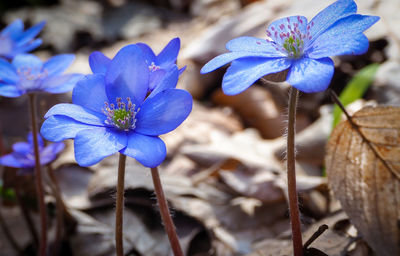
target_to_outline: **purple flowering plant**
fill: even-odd
[[[43,28],[45,24],[45,21],[40,22],[34,26],[24,31],[24,25],[21,19],[17,19],[6,27],[0,33],[0,57],[11,59],[18,54],[29,52],[35,49],[41,45],[42,41],[41,39],[34,39],[40,32]]]
[[[44,62],[34,55],[30,54],[18,54],[10,63],[0,58],[0,95],[7,97],[18,97],[24,94],[38,92],[63,93],[72,90],[78,80],[82,78],[82,75],[78,74],[62,74],[68,68],[75,58],[73,54],[65,54],[57,55]]]
[[[218,56],[207,63],[201,70],[203,74],[213,71],[231,62],[230,66],[225,73],[222,84],[222,88],[225,94],[234,95],[242,92],[263,76],[288,69],[287,82],[294,87],[303,92],[310,93],[324,91],[328,87],[334,72],[334,64],[330,56],[341,55],[358,55],[367,52],[369,42],[363,32],[379,20],[379,17],[357,14],[357,4],[352,0],[338,0],[317,14],[309,23],[305,16],[293,16],[280,19],[271,23],[266,31],[267,39],[262,39],[248,36],[236,38],[228,42],[225,47],[230,51]]]
[[[156,167],[163,161],[166,155],[165,143],[158,136],[172,131],[184,121],[191,111],[192,105],[192,97],[187,91],[175,89],[178,79],[179,73],[176,68],[162,79],[156,89],[148,95],[151,74],[144,54],[138,45],[130,45],[121,49],[109,63],[105,65],[104,58],[98,58],[99,53],[94,53],[97,57],[90,56],[90,65],[93,71],[102,70],[104,71],[87,76],[77,84],[73,91],[72,98],[73,104],[58,104],[51,108],[45,116],[46,119],[41,129],[41,134],[50,141],[60,141],[74,138],[75,156],[79,165],[86,166],[93,165],[106,157],[118,152],[136,159],[146,167]]]
[[[29,169],[33,169],[35,166],[34,148],[33,137],[32,133],[29,133],[27,137],[27,142],[18,142],[14,143],[12,147],[13,151],[9,154],[0,157],[0,165],[17,168]],[[39,133],[38,135],[38,140],[40,156],[40,164],[45,165],[55,160],[57,156],[65,147],[64,143],[53,143],[46,146],[45,147],[44,142]]]

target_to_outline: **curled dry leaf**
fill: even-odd
[[[379,106],[365,108],[355,113],[352,118],[355,127],[348,121],[340,123],[335,129],[332,134],[327,147],[326,165],[329,184],[353,223],[364,238],[377,254],[386,256],[395,255],[400,255],[400,230],[398,225],[400,216],[400,107],[385,107]]]

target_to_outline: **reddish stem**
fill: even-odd
[[[46,207],[44,199],[43,183],[42,180],[40,158],[39,152],[38,135],[37,120],[36,115],[36,111],[35,94],[31,93],[28,94],[29,98],[29,102],[32,127],[33,139],[34,144],[35,164],[35,169],[37,197],[39,207],[41,232],[40,237],[38,256],[46,256],[47,238],[47,220]]]
[[[296,188],[296,182],[295,159],[295,136],[296,114],[296,108],[298,95],[298,91],[295,87],[291,87],[289,99],[289,104],[287,141],[287,169],[288,189],[289,205],[290,217],[292,232],[292,236],[294,256],[302,256],[303,254],[301,227],[297,193]]]
[[[164,194],[157,167],[151,168],[151,172],[154,185],[155,192],[156,194],[163,223],[174,254],[176,256],[183,256],[183,252],[181,248],[174,224],[171,217],[168,206],[167,201]]]

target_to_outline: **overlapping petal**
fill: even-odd
[[[53,143],[45,147],[40,153],[40,161],[42,165],[45,165],[55,160],[58,154],[65,148],[65,145],[66,144],[58,142],[60,143]]]
[[[256,52],[266,54],[270,57],[284,57],[285,55],[281,52],[277,51],[274,45],[270,42],[264,39],[256,38],[257,37],[242,36],[244,37],[240,37],[233,39],[226,44],[226,48],[231,52],[235,51],[239,51],[239,52],[243,51],[248,52]]]
[[[21,46],[28,43],[32,41],[32,39],[38,35],[45,25],[47,23],[44,21],[42,21],[28,29],[24,32],[20,34],[15,38],[17,41],[17,46]]]
[[[260,52],[238,51],[233,52],[225,53],[214,58],[204,65],[199,73],[203,74],[211,72],[235,60],[243,58],[253,57],[266,58],[265,60],[268,61],[267,58],[270,58],[270,55],[268,53]]]
[[[0,158],[0,165],[5,166],[7,166],[17,168],[26,168],[27,166],[26,160],[24,161],[22,161],[13,154],[7,154],[9,155],[5,155],[1,157]]]
[[[162,163],[166,156],[166,148],[164,142],[160,138],[151,136],[144,135],[136,133],[132,133],[128,135],[128,142],[126,148],[120,152],[135,159],[143,165],[147,167],[156,167]]]
[[[243,59],[235,60],[227,70],[224,76],[222,84],[222,88],[225,94],[230,95],[234,95],[242,92],[263,76],[273,73],[276,73],[284,70],[290,67],[292,60],[285,58],[245,58]]]
[[[9,97],[13,98],[21,96],[24,93],[21,90],[17,89],[15,85],[9,85],[0,83],[0,95],[2,96]]]
[[[318,92],[327,89],[332,78],[334,71],[334,65],[333,61],[329,58],[315,59],[307,58],[303,58],[294,62],[291,67],[288,74],[287,78],[287,82],[294,87],[303,92],[310,93]]]
[[[19,80],[18,73],[17,75],[17,71],[14,66],[9,63],[5,60],[0,58],[0,81],[4,81],[6,83],[11,83],[9,84],[15,83]]]
[[[92,75],[89,75],[82,79],[78,83],[74,89],[72,95],[72,99],[73,103],[84,107],[97,112],[102,113],[102,109],[104,108],[105,104],[108,100],[105,89],[105,76],[102,74],[96,74]]]
[[[24,25],[21,19],[17,19],[14,21],[5,28],[2,31],[0,35],[3,36],[9,35],[13,38],[17,35],[21,33],[23,31],[24,27]]]
[[[65,103],[61,103],[63,104],[58,104],[54,106],[46,113],[45,118],[49,118],[50,116],[59,115],[66,116],[71,118],[79,122],[90,125],[95,126],[104,126],[104,122],[105,118],[104,114],[99,113],[78,105]]]
[[[42,70],[43,64],[43,63],[39,58],[32,54],[17,54],[12,61],[12,64],[16,70],[21,69],[28,68],[32,70],[29,72],[35,72],[35,73]]]
[[[54,75],[58,75],[62,73],[71,65],[75,58],[76,57],[72,54],[61,54],[53,57],[49,59],[44,63],[43,67],[46,71],[47,74],[51,76]]]
[[[76,134],[80,131],[93,128],[94,126],[83,123],[77,121],[69,117],[60,115],[54,115],[56,116],[51,116],[46,119],[42,125],[41,129],[41,133],[43,137],[50,141],[59,142],[64,140],[69,139],[75,138]]]
[[[171,69],[168,73],[164,75],[162,79],[157,85],[148,97],[149,98],[151,98],[158,93],[167,89],[171,89],[176,87],[179,77],[179,72],[177,67],[175,65],[175,67]]]
[[[106,157],[111,155],[121,150],[126,147],[127,143],[127,137],[126,133],[122,132],[115,131],[109,128],[95,128],[93,129],[89,129],[78,132],[75,138],[74,142],[75,154],[75,158],[79,165],[84,166],[89,166],[97,163]]]
[[[354,14],[342,19],[338,21],[322,34],[311,44],[307,50],[309,57],[317,59],[320,58],[338,55],[353,54],[362,54],[367,51],[369,43],[367,38],[362,33],[380,19],[376,16],[369,16]]]
[[[338,0],[317,14],[309,23],[310,27],[309,31],[312,38],[310,44],[322,33],[332,25],[339,20],[349,15],[355,14],[357,11],[357,7],[356,3],[352,0]]]
[[[111,61],[111,60],[102,53],[97,51],[96,51],[89,55],[89,64],[91,69],[94,74],[98,73],[103,74],[105,75],[108,67]]]
[[[135,131],[136,132],[147,135],[156,136],[172,131],[182,123],[187,117],[191,111],[192,107],[192,96],[186,91],[178,89],[169,89],[157,93],[154,97],[150,98],[145,101],[137,115],[137,121]]]
[[[167,45],[158,55],[157,58],[157,64],[164,67],[175,64],[180,48],[180,39],[178,38],[173,38]]]
[[[121,49],[113,59],[108,67],[106,75],[106,92],[110,103],[116,104],[117,97],[130,97],[133,103],[137,105],[141,105],[147,94],[149,86],[149,70],[141,51],[139,47],[135,45],[130,45]]]
[[[83,75],[79,74],[63,74],[65,75],[60,75],[48,77],[41,82],[41,88],[38,88],[38,90],[42,90],[51,93],[63,93],[71,91],[74,88],[78,81],[80,81],[83,77]]]

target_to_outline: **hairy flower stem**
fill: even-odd
[[[116,219],[115,232],[116,246],[117,256],[122,256],[124,255],[123,248],[123,219],[124,197],[124,183],[126,159],[126,155],[124,155],[120,153],[119,157],[118,174],[117,188],[116,209]]]
[[[36,98],[34,93],[28,93],[29,101],[29,106],[31,118],[32,129],[34,146],[35,162],[35,170],[36,182],[37,198],[39,207],[41,232],[40,237],[38,256],[46,256],[47,238],[47,223],[46,216],[47,216],[45,203],[44,199],[44,195],[42,179],[40,159],[39,152],[38,137],[38,133],[36,113]]]
[[[169,210],[166,198],[165,197],[157,167],[151,168],[151,172],[155,191],[163,223],[173,252],[175,256],[182,256],[184,255],[180,245],[175,226],[172,220]]]
[[[301,229],[298,201],[296,186],[295,159],[295,135],[296,115],[296,111],[298,95],[298,91],[295,87],[291,87],[290,92],[288,110],[289,108],[288,117],[287,144],[287,170],[288,188],[289,206],[291,226],[292,230],[292,234],[293,248],[294,256],[302,256],[303,254],[302,238]]]

